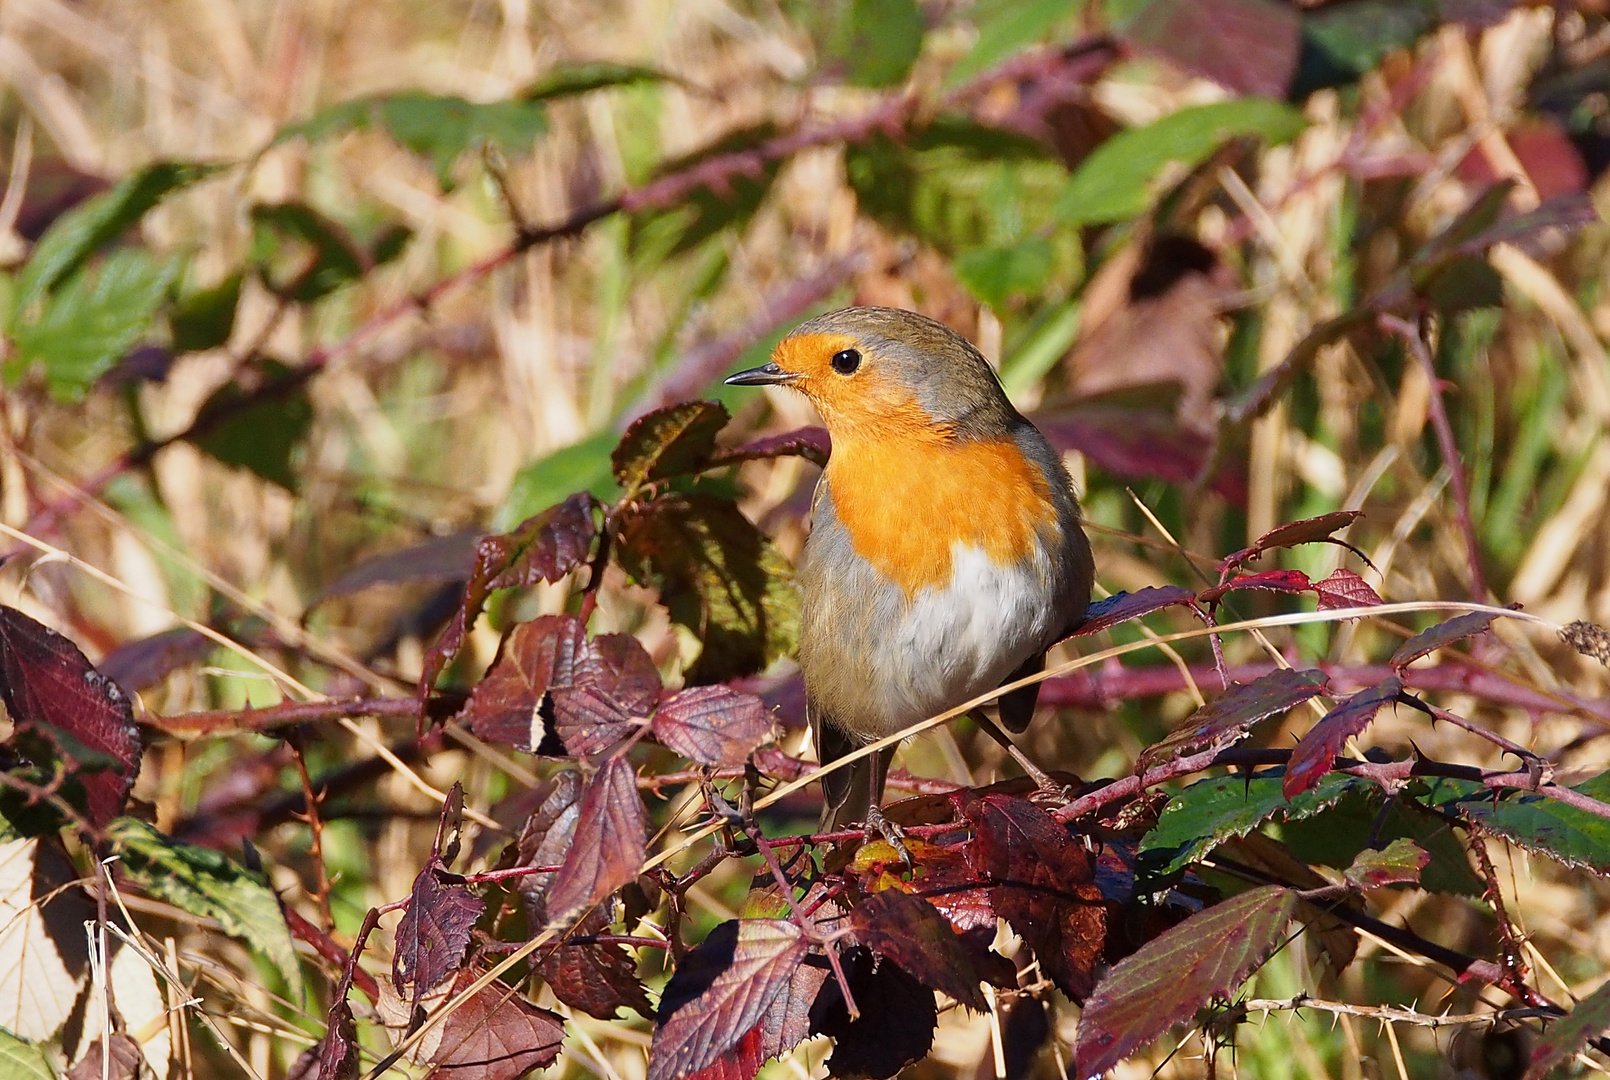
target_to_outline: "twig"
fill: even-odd
[[[1468,482],[1442,395],[1442,385],[1420,328],[1395,315],[1383,313],[1377,317],[1377,324],[1385,331],[1399,338],[1426,378],[1429,385],[1428,413],[1438,442],[1441,455],[1449,471],[1456,504],[1456,514],[1466,548],[1468,570],[1471,578],[1473,598],[1483,602],[1488,595],[1480,560],[1480,550],[1471,514]]]
[[[1537,1007],[1510,1009],[1484,1013],[1452,1014],[1431,1014],[1396,1006],[1369,1006],[1312,998],[1304,993],[1289,999],[1250,999],[1235,1004],[1234,1010],[1240,1012],[1275,1012],[1308,1009],[1342,1015],[1356,1016],[1388,1023],[1402,1023],[1431,1028],[1438,1028],[1507,1023],[1528,1019],[1555,1018],[1558,1014],[1553,1010]]]
[[[1544,691],[1523,685],[1454,654],[1450,661],[1427,667],[1411,667],[1400,672],[1387,665],[1351,665],[1323,662],[1316,664],[1339,690],[1358,689],[1375,685],[1388,676],[1397,675],[1407,689],[1464,693],[1495,704],[1520,708],[1533,712],[1570,712],[1610,726],[1610,701],[1590,699],[1555,691]],[[1115,664],[1048,679],[1042,686],[1040,702],[1047,707],[1104,710],[1118,703],[1190,689],[1185,677],[1170,665],[1124,667]],[[1233,682],[1246,683],[1276,670],[1275,663],[1254,662],[1230,667],[1229,674]],[[1210,665],[1190,665],[1190,680],[1199,683],[1215,673]]]
[[[318,807],[323,797],[313,784],[304,758],[302,733],[294,728],[286,737],[297,771],[304,798],[305,811],[295,816],[307,824],[310,831],[310,857],[315,867],[316,883],[313,899],[322,919],[321,928],[327,932],[335,925],[330,903],[331,885],[323,853],[323,823]]]
[[[257,709],[201,711],[166,716],[146,715],[140,719],[145,725],[175,736],[188,737],[245,731],[264,733],[291,726],[365,716],[414,718],[418,712],[418,701],[411,697],[390,698],[356,698],[303,702],[288,702]]]

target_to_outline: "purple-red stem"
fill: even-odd
[[[1438,442],[1441,455],[1449,471],[1456,504],[1456,514],[1467,552],[1468,568],[1472,583],[1473,598],[1479,602],[1486,602],[1488,592],[1480,562],[1480,550],[1471,514],[1468,483],[1442,395],[1442,386],[1429,350],[1418,328],[1406,320],[1394,315],[1384,313],[1378,316],[1378,326],[1399,338],[1428,381],[1429,387],[1428,413]]]

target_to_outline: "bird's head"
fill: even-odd
[[[1001,438],[1020,420],[989,364],[971,343],[939,322],[906,310],[877,307],[854,307],[831,312],[803,323],[777,345],[768,364],[732,375],[725,381],[732,385],[784,385],[803,392],[816,407],[835,440],[912,435]]]

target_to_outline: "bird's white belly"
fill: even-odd
[[[997,686],[1027,658],[1042,649],[1052,633],[1055,603],[1050,560],[1038,547],[1030,561],[1002,567],[979,549],[958,542],[953,549],[953,578],[946,587],[921,589],[898,619],[870,642],[874,675],[857,712],[886,733],[951,708]],[[854,718],[845,717],[850,728],[861,727]]]

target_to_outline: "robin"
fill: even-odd
[[[972,344],[939,322],[905,310],[855,306],[806,321],[778,344],[766,365],[731,375],[728,385],[782,385],[801,391],[816,406],[831,436],[832,453],[813,499],[813,521],[798,574],[804,604],[799,655],[813,737],[823,765],[1007,682],[1043,670],[1046,649],[1086,615],[1094,567],[1070,476],[1044,436],[1010,404],[990,364]],[[824,829],[858,822],[896,838],[878,808],[893,748],[824,775]],[[1037,684],[1002,695],[1001,722],[1016,734],[1033,718]],[[1044,786],[1050,781],[1014,752]],[[976,718],[1015,751],[986,718]]]

